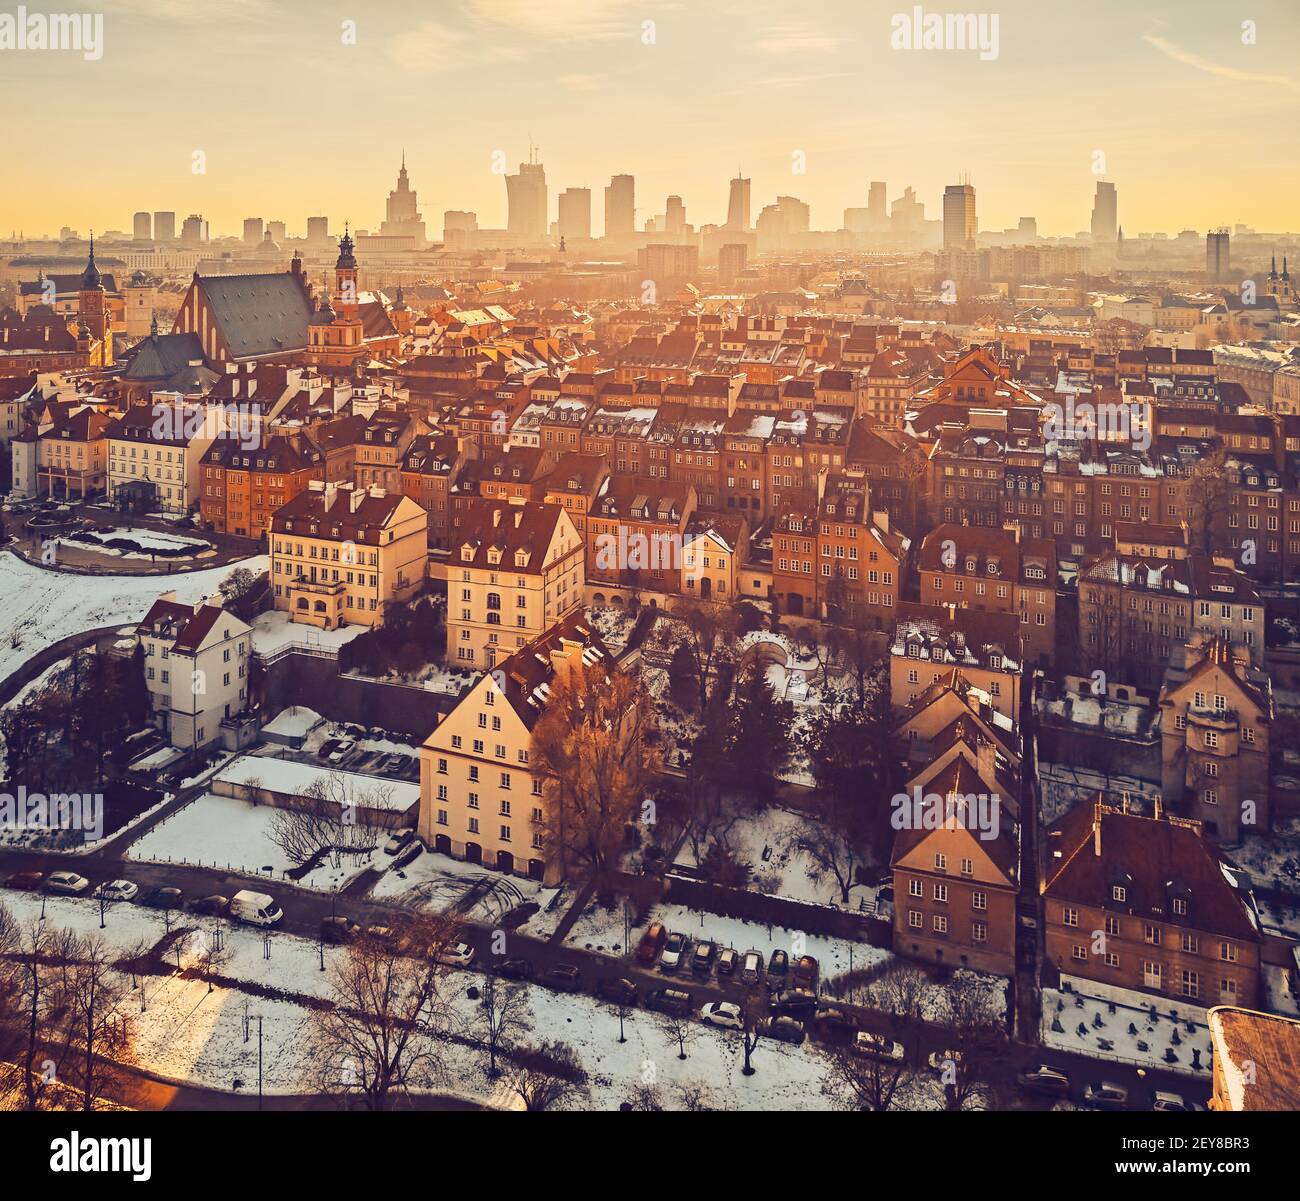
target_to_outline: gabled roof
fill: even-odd
[[[225,341],[230,357],[240,359],[301,350],[308,346],[307,328],[311,313],[310,300],[299,279],[289,272],[201,277],[196,280],[212,312],[214,320]]]

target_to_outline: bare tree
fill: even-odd
[[[700,1027],[691,1014],[678,1014],[665,1012],[656,1015],[656,1022],[668,1041],[676,1045],[678,1060],[687,1060],[687,1047],[695,1042],[700,1032]]]
[[[988,988],[984,978],[970,972],[956,972],[945,984],[942,993],[942,1010],[939,1020],[948,1032],[947,1046],[939,1068],[948,1109],[961,1111],[973,1100],[987,1100],[991,1094],[989,1083],[1005,1058],[1008,1042],[1005,1016],[994,992]]]
[[[503,980],[494,976],[487,976],[483,982],[479,1002],[469,1023],[471,1031],[478,1035],[480,1043],[488,1053],[488,1076],[494,1079],[498,1074],[498,1059],[514,1039],[531,1029],[532,1018],[527,989],[522,984]]]
[[[408,1095],[414,1089],[428,1089],[445,1076],[441,1055],[451,1018],[451,1007],[442,987],[448,970],[438,964],[436,951],[454,938],[450,921],[412,917],[405,925],[403,938],[360,938],[331,966],[329,1007],[313,1011],[311,1050],[318,1065],[318,1085],[328,1094],[359,1097],[369,1110],[383,1110],[394,1095]]]
[[[647,1079],[643,1076],[631,1085],[625,1094],[622,1106],[631,1112],[661,1112],[664,1108],[662,1092],[654,1078]]]
[[[733,606],[704,601],[682,600],[673,605],[673,615],[678,618],[686,636],[681,644],[685,646],[693,661],[699,692],[699,704],[701,711],[707,707],[717,681],[716,677],[720,668],[731,662],[734,653],[738,623],[738,615]]]
[[[854,1045],[833,1048],[829,1053],[823,1092],[844,1109],[865,1112],[884,1112],[904,1097],[914,1077],[906,1062],[875,1054],[865,1054]]]
[[[331,772],[313,780],[300,795],[292,798],[272,815],[269,836],[294,865],[303,865],[326,853],[335,867],[341,866],[345,854],[362,855],[378,845],[382,828],[371,814],[388,809],[393,790],[391,785],[380,784],[358,787],[345,780],[339,773]]]
[[[81,939],[76,947],[77,957],[71,976],[69,1024],[71,1081],[79,1091],[82,1111],[89,1112],[119,1077],[115,1067],[126,1060],[129,1049],[128,1023],[118,1010],[125,991],[123,979],[107,946],[100,936]]]
[[[509,1075],[511,1089],[523,1102],[527,1111],[543,1111],[588,1094],[587,1075],[575,1050],[568,1044],[558,1041],[546,1041],[539,1045],[521,1048],[512,1053],[513,1063]]]

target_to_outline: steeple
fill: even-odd
[[[93,229],[90,236],[88,263],[82,275],[81,286],[81,291],[92,291],[102,287],[102,278],[95,262]]]
[[[339,243],[340,252],[336,265],[336,269],[355,269],[357,265],[354,253],[354,243],[349,231],[349,225],[345,221],[345,232]]]

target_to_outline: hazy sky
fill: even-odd
[[[492,161],[501,150],[512,172],[536,140],[554,198],[566,186],[591,186],[597,233],[603,221],[603,187],[614,172],[636,175],[639,225],[679,192],[695,225],[724,220],[727,182],[738,165],[753,178],[754,210],[786,193],[810,202],[814,228],[839,228],[844,207],[865,204],[869,180],[887,180],[891,202],[910,183],[935,218],[943,185],[968,172],[977,190],[980,228],[1002,229],[1031,214],[1047,235],[1087,228],[1099,150],[1118,189],[1125,233],[1243,223],[1269,230],[1300,228],[1300,4],[1295,0],[997,0],[999,55],[891,49],[891,18],[913,8],[896,0],[757,0],[428,0],[424,3],[265,0],[98,0],[105,17],[103,58],[89,63],[74,53],[0,51],[0,154],[7,186],[0,190],[0,229],[55,233],[60,226],[128,229],[134,209],[203,212],[216,232],[237,232],[245,215],[285,220],[292,234],[314,213],[376,228],[403,149],[431,236],[440,236],[444,209],[474,209],[485,228],[505,225],[505,186]],[[1257,44],[1242,44],[1244,19],[1257,22]],[[191,173],[193,151],[206,153],[207,174]],[[344,44],[344,21],[356,21],[356,44]],[[792,173],[802,151],[807,173]]]

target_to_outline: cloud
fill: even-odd
[[[766,77],[748,81],[724,93],[728,97],[775,90],[790,90],[813,86],[824,81],[848,77],[849,72],[828,72],[811,74],[792,74]]]
[[[468,0],[466,12],[475,22],[508,30],[538,42],[607,41],[640,35],[640,13],[646,5],[635,0],[549,0],[545,4],[533,0]]]
[[[1300,91],[1300,84],[1292,77],[1281,75],[1273,75],[1248,71],[1219,64],[1193,52],[1185,50],[1155,33],[1145,33],[1142,39],[1172,60],[1193,68],[1220,77],[1245,82],[1261,83],[1284,88],[1294,91]]]
[[[772,25],[760,31],[752,43],[755,53],[771,57],[788,55],[829,54],[838,53],[841,39],[825,34],[811,22],[795,20]]]

